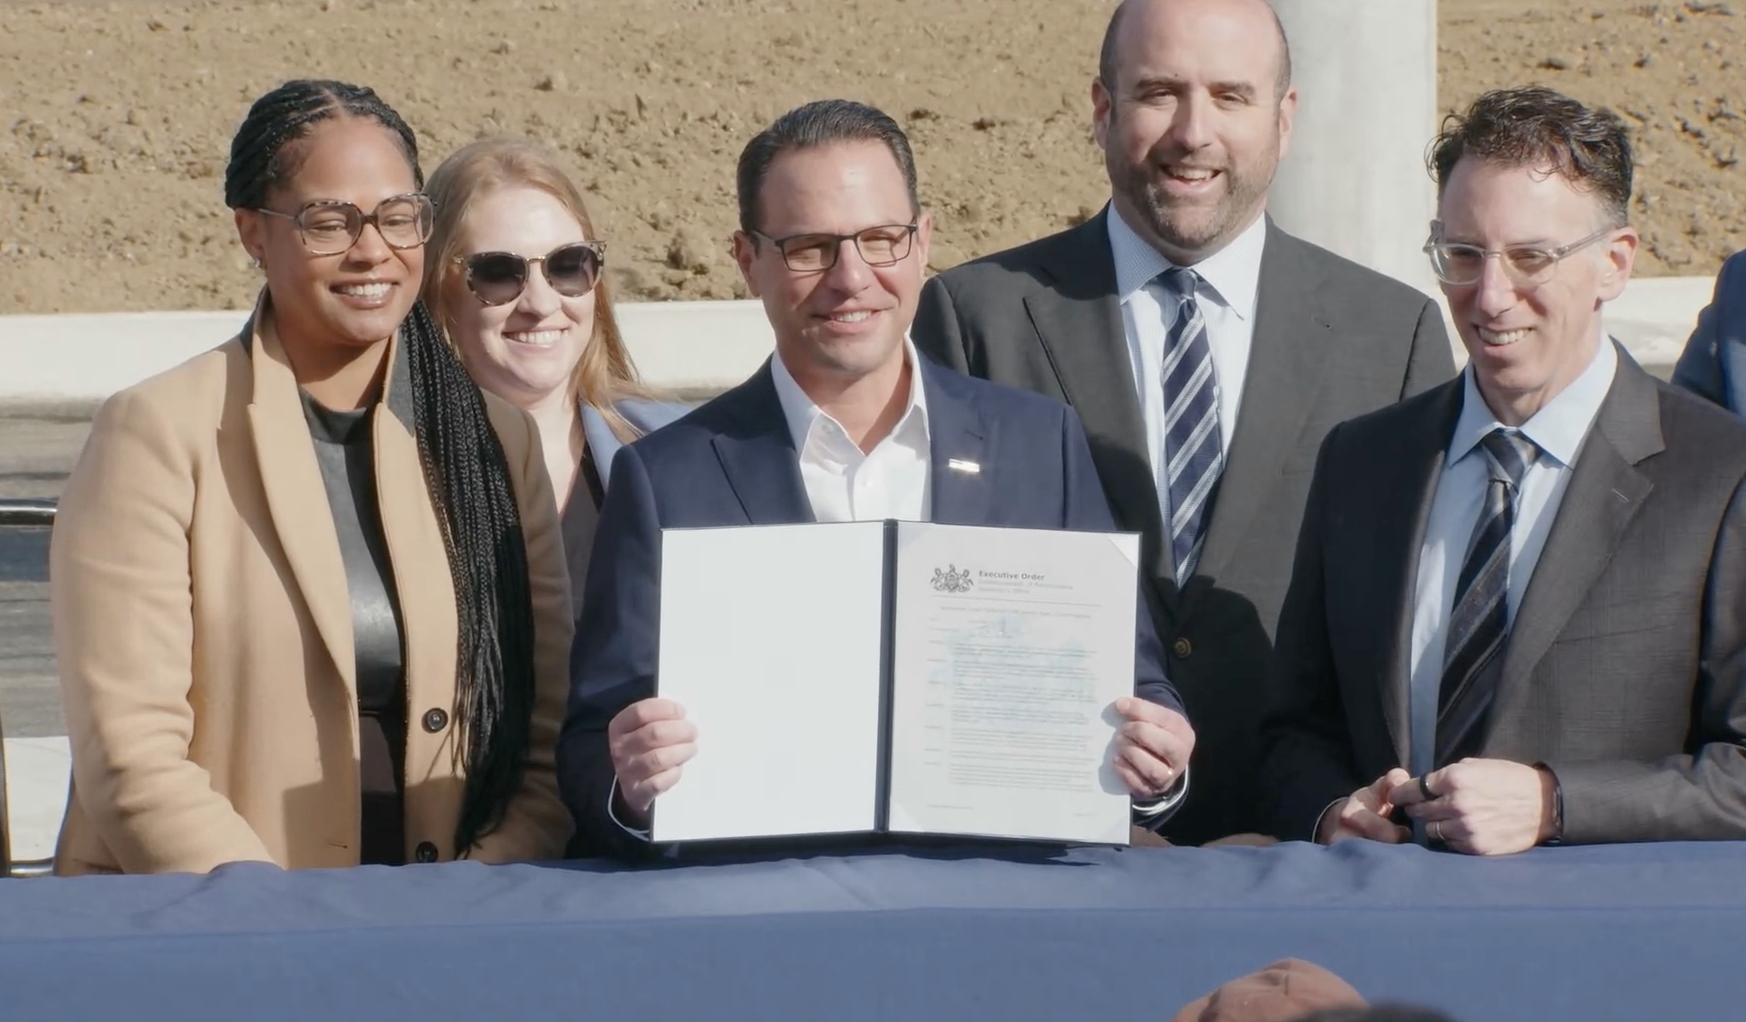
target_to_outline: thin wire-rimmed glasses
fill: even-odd
[[[605,243],[597,241],[584,241],[559,246],[543,256],[525,257],[514,253],[493,251],[455,257],[454,262],[464,267],[467,287],[483,305],[496,306],[513,302],[524,292],[531,275],[530,264],[538,264],[552,289],[564,297],[578,297],[589,292],[597,283],[604,260]]]
[[[1429,256],[1433,271],[1440,281],[1453,286],[1464,286],[1476,283],[1482,278],[1486,260],[1495,256],[1511,280],[1521,286],[1536,286],[1546,283],[1551,277],[1558,263],[1569,255],[1614,233],[1618,228],[1607,228],[1568,244],[1550,249],[1527,246],[1510,246],[1500,250],[1487,250],[1475,245],[1441,242],[1434,237],[1425,244],[1423,251]]]
[[[256,212],[291,220],[297,228],[304,245],[311,254],[320,256],[335,255],[349,251],[356,243],[366,224],[374,225],[385,243],[392,249],[403,250],[419,247],[429,239],[434,221],[434,206],[430,198],[420,192],[384,198],[371,213],[365,214],[353,203],[336,200],[321,200],[305,204],[295,215],[259,207]]]
[[[829,270],[836,265],[843,244],[850,241],[854,244],[862,260],[870,266],[879,267],[892,266],[906,258],[911,252],[918,224],[912,222],[907,224],[893,224],[871,227],[854,234],[844,235],[814,233],[775,238],[757,231],[749,232],[754,236],[769,241],[779,252],[788,268],[794,271],[809,273]]]

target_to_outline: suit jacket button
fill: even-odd
[[[431,708],[423,715],[422,724],[425,731],[431,733],[441,732],[446,726],[448,722],[448,714],[442,708]]]
[[[1193,650],[1192,644],[1188,638],[1184,637],[1178,637],[1172,645],[1172,650],[1175,656],[1179,659],[1185,659],[1189,657]]]
[[[415,861],[419,863],[433,863],[437,860],[438,854],[436,846],[429,841],[420,843],[416,846],[414,854]]]

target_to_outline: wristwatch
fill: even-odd
[[[1564,809],[1561,784],[1555,772],[1544,763],[1537,763],[1534,768],[1551,777],[1553,783],[1551,805],[1551,833],[1542,844],[1553,845],[1561,843],[1564,827]]]

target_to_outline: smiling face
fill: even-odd
[[[1494,413],[1507,424],[1519,425],[1576,379],[1592,360],[1601,334],[1601,305],[1621,294],[1632,270],[1637,233],[1624,226],[1590,246],[1572,252],[1554,266],[1544,283],[1526,285],[1512,280],[1497,258],[1487,258],[1479,281],[1468,285],[1443,285],[1456,327],[1471,360],[1479,389]],[[1516,248],[1554,249],[1585,239],[1608,224],[1602,205],[1595,193],[1577,188],[1563,174],[1527,166],[1503,166],[1468,155],[1453,166],[1439,201],[1438,240],[1494,251]]]
[[[846,383],[903,364],[903,340],[914,316],[928,254],[931,228],[928,216],[912,208],[904,176],[890,150],[879,141],[854,141],[785,151],[772,160],[760,189],[761,239],[735,234],[735,256],[751,294],[762,300],[784,365],[803,383],[814,374]],[[833,268],[810,272],[791,270],[771,240],[807,234],[851,235],[885,225],[905,225],[918,223],[908,254],[890,267],[869,266],[852,242],[842,243]]]
[[[1277,92],[1285,58],[1272,17],[1260,0],[1153,0],[1124,13],[1116,48],[1115,81],[1093,83],[1095,135],[1104,153],[1114,206],[1126,223],[1178,265],[1192,265],[1222,249],[1260,216],[1277,166],[1287,147],[1297,99],[1295,89]]]
[[[362,350],[390,338],[416,302],[424,261],[424,248],[390,249],[375,226],[365,225],[357,241],[346,252],[330,255],[311,255],[292,220],[239,209],[235,217],[245,248],[263,264],[279,336],[307,351],[335,347]],[[289,144],[300,148],[294,173],[267,196],[267,209],[294,216],[310,202],[347,201],[368,215],[386,198],[416,192],[419,186],[411,164],[395,135],[380,123],[366,118],[335,118],[318,123],[301,139]]]
[[[568,298],[554,291],[540,265],[530,265],[526,285],[516,300],[499,305],[485,305],[468,290],[463,266],[451,264],[444,273],[440,299],[455,345],[466,368],[481,387],[526,409],[560,394],[568,401],[576,367],[594,336],[595,292]],[[560,246],[589,240],[581,223],[558,198],[540,188],[512,185],[481,193],[467,205],[458,256],[484,252],[509,252],[527,258],[542,257]]]

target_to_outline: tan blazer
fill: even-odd
[[[50,559],[55,641],[73,761],[72,789],[55,859],[58,873],[201,871],[235,860],[267,860],[288,868],[357,866],[360,843],[359,743],[350,605],[339,543],[295,381],[264,302],[248,328],[225,345],[114,396],[104,404],[60,503]],[[564,707],[573,622],[555,505],[534,425],[526,414],[487,393],[486,407],[508,458],[525,531],[535,628],[536,703],[527,775],[501,826],[466,851],[452,846],[465,783],[454,731],[457,619],[451,575],[413,434],[409,373],[395,341],[373,435],[381,520],[403,618],[408,729],[405,757],[405,842],[408,861],[465,857],[492,862],[561,856],[572,824],[557,795],[552,754]]]

